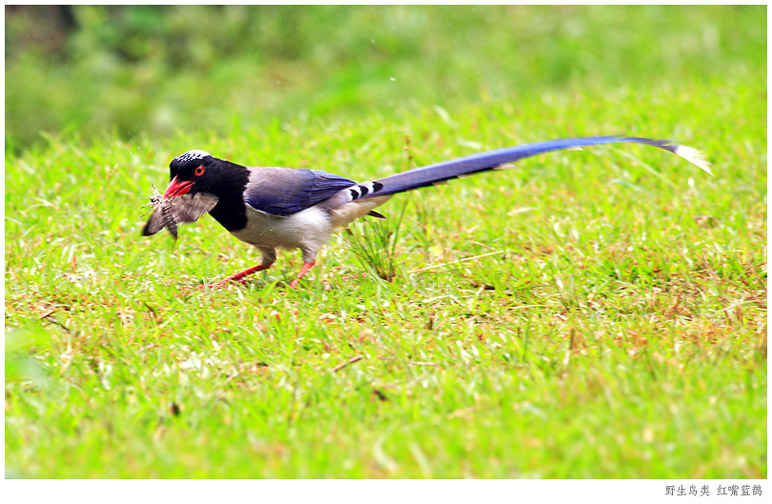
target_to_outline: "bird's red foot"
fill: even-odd
[[[236,283],[243,284],[246,282],[245,277],[255,272],[267,269],[272,265],[270,264],[265,265],[261,264],[240,272],[213,284],[199,286],[199,288],[217,288],[229,285],[231,285],[231,282]]]
[[[300,271],[295,279],[290,282],[289,287],[293,289],[296,289],[299,281],[310,269],[312,267],[315,265],[315,261],[304,263]]]

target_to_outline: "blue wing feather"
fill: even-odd
[[[261,168],[262,172],[258,180],[250,181],[245,190],[245,202],[257,210],[274,215],[287,215],[295,213],[317,204],[329,198],[342,189],[355,186],[355,182],[340,176],[317,170],[276,168]]]

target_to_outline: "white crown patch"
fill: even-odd
[[[208,152],[201,150],[191,150],[173,159],[176,161],[182,163],[197,159],[203,159],[204,157],[211,156]]]

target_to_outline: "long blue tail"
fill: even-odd
[[[428,186],[448,180],[497,168],[503,165],[528,157],[552,151],[604,144],[619,143],[636,143],[654,146],[671,152],[685,159],[708,173],[712,174],[709,163],[705,159],[701,152],[689,147],[674,144],[670,141],[620,136],[602,136],[581,138],[563,139],[529,144],[476,154],[415,169],[364,184],[368,190],[358,198],[366,198],[397,193]]]

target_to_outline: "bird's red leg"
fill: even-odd
[[[207,287],[212,288],[220,287],[232,282],[244,283],[244,277],[256,272],[267,269],[273,264],[271,263],[266,265],[262,264],[252,267],[226,278],[225,279],[210,285],[207,285]]]
[[[297,287],[298,282],[315,264],[315,260],[310,262],[305,262],[297,276],[289,285],[293,289]]]

